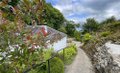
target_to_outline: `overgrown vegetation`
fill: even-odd
[[[84,23],[83,28],[84,32],[90,32],[88,33],[96,31],[99,29],[99,23],[93,18],[88,18],[86,21],[86,23]]]
[[[80,33],[75,29],[76,25],[73,24],[76,24],[70,21],[66,21],[64,17],[63,16],[60,12],[60,11],[52,7],[52,5],[45,2],[45,0],[15,0],[17,1],[12,0],[6,1],[8,0],[2,0],[0,6],[0,13],[2,13],[2,20],[4,20],[0,25],[0,66],[0,73],[21,73],[28,69],[33,67],[35,65],[39,64],[44,61],[45,61],[51,57],[52,53],[52,49],[48,50],[47,51],[45,47],[44,49],[44,42],[43,40],[44,38],[42,34],[30,35],[31,31],[30,30],[26,30],[23,28],[27,25],[35,25],[33,24],[41,25],[45,24],[55,29],[59,30],[68,34],[68,35],[74,37],[75,35],[78,41],[79,39]],[[60,56],[58,56],[51,60],[50,59],[51,73],[64,73],[64,68],[63,61]],[[76,48],[75,46],[69,46],[71,47],[66,48],[65,55],[65,60],[71,60],[73,56],[77,53]],[[41,67],[33,68],[33,70],[29,73],[46,73],[48,65],[47,64],[43,64]],[[37,44],[37,48],[36,48],[32,46],[36,46]],[[66,22],[66,25],[65,23]]]
[[[35,21],[37,25],[41,25],[45,24],[55,29],[59,29],[60,27],[61,26],[62,26],[65,20],[65,19],[60,11],[54,8],[53,7],[52,5],[45,2],[45,0],[31,0],[33,1],[29,0],[18,0],[14,1],[12,0],[8,1],[4,0],[6,1],[3,0],[0,6],[1,11],[4,13],[3,17],[11,21],[15,21],[16,17],[19,16],[19,19],[20,17],[23,22],[24,20],[24,23],[28,25],[32,25],[33,23],[33,21]]]
[[[2,0],[0,6],[0,13],[2,13],[2,20],[4,20],[0,26],[0,73],[21,73],[27,69],[33,67],[31,66],[39,64],[44,61],[45,61],[51,57],[52,51],[53,50],[46,50],[44,47],[44,42],[43,40],[44,38],[42,34],[30,35],[31,31],[30,30],[26,30],[25,31],[24,26],[28,25],[32,25],[34,24],[33,21],[35,21],[35,23],[39,25],[41,24],[45,24],[46,22],[53,25],[48,25],[56,29],[60,28],[60,27],[63,22],[64,18],[62,14],[56,9],[54,8],[49,4],[45,3],[45,0],[15,0],[17,1],[12,0],[6,1],[8,0]],[[52,69],[60,69],[61,73],[63,68],[63,64],[61,60],[57,58],[56,58],[51,61],[52,64],[53,62],[57,64],[55,65],[51,65],[51,67]],[[59,66],[55,66],[59,63],[60,61],[60,65]],[[37,49],[36,47],[33,47],[37,45]],[[58,71],[56,70],[55,73],[57,72],[58,73]],[[61,68],[56,68],[59,67]],[[44,68],[43,66],[42,68]]]
[[[50,61],[50,65],[51,69],[50,68],[51,73],[64,73],[64,65],[63,61],[59,58],[56,57]]]
[[[65,63],[66,64],[70,64],[72,61],[74,57],[77,53],[77,49],[75,45],[71,44],[71,46],[69,46],[69,47],[64,49],[64,51],[65,52],[61,51],[59,52],[59,56],[62,60],[64,55],[64,57],[64,60],[63,60]],[[63,56],[63,52],[64,54]]]
[[[119,31],[120,25],[120,21],[119,20],[115,20],[117,19],[113,16],[109,18],[108,18],[102,22],[98,23],[95,19],[91,18],[93,19],[90,18],[86,20],[87,22],[83,25],[82,40],[85,40],[82,42],[86,42],[87,41],[88,43],[88,39],[90,41],[103,40],[107,39],[108,41],[108,39],[115,40],[110,38],[113,38],[114,36],[114,38],[119,36],[119,34],[115,36],[115,34],[119,32],[120,30]],[[91,38],[92,37],[94,38]]]
[[[81,32],[79,31],[74,31],[74,36],[77,41],[82,41],[81,36]]]
[[[95,61],[93,60],[93,56],[95,52],[97,52],[96,48],[101,46],[105,44],[105,43],[109,41],[116,42],[120,42],[120,33],[119,35],[120,29],[120,21],[118,20],[116,20],[116,18],[112,16],[112,17],[109,18],[100,23],[99,24],[99,29],[98,29],[94,31],[92,31],[88,33],[85,28],[85,31],[83,33],[84,37],[83,35],[83,40],[86,38],[87,39],[87,43],[86,41],[83,41],[84,45],[82,47],[83,49],[88,55],[91,59],[93,64],[97,61]],[[88,27],[92,28],[90,27],[94,25],[94,24]],[[94,38],[89,38],[92,37]],[[87,30],[89,30],[88,28]]]
[[[61,12],[60,14],[60,11],[54,8],[53,7],[51,4],[46,4],[45,7],[45,12],[44,10],[45,15],[44,18],[44,22],[49,26],[53,28],[58,30],[63,24],[65,20],[65,19],[62,14]]]
[[[87,43],[89,41],[93,38],[92,37],[89,33],[86,33],[83,37],[83,42]]]
[[[63,61],[59,58],[58,57],[54,57],[54,58],[50,60],[50,73],[64,73],[64,65]],[[38,67],[30,71],[29,73],[47,73],[48,69],[48,63],[47,62],[41,66]]]
[[[110,33],[109,31],[108,31],[104,32],[102,32],[101,35],[101,37],[106,37],[111,34]]]
[[[74,57],[77,53],[77,50],[75,45],[71,44],[71,46],[68,46],[70,47],[64,49],[65,53],[64,51],[64,55],[63,54],[63,50],[58,53],[53,53],[57,56],[49,60],[50,62],[50,72],[53,73],[64,73],[64,64],[70,64],[72,61]],[[38,66],[38,67],[34,69],[34,68],[29,72],[32,73],[47,73],[48,69],[48,62],[46,61],[45,63],[40,66]],[[63,58],[64,57],[64,60]]]
[[[1,47],[0,51],[1,55],[0,53],[0,72],[4,73],[8,73],[8,70],[11,73],[17,72],[20,73],[24,71],[24,69],[25,69],[32,66],[34,64],[38,64],[46,60],[51,57],[51,52],[52,54],[51,50],[44,50],[44,48],[41,48],[45,45],[44,44],[42,40],[43,38],[41,34],[33,35],[35,36],[31,36],[27,33],[31,33],[28,31],[22,31],[24,30],[19,31],[17,26],[16,24],[12,22],[12,23],[9,22],[8,24],[0,25],[0,31],[1,29],[0,38],[0,49]],[[37,46],[38,45],[42,47],[40,48],[41,47],[34,48],[36,47],[32,47],[30,46],[34,46],[35,42]],[[24,39],[26,40],[23,40]],[[4,70],[5,69],[7,70]]]

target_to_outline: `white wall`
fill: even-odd
[[[66,37],[62,38],[62,39],[58,41],[53,43],[54,44],[50,44],[49,43],[48,48],[54,48],[54,51],[58,51],[66,47],[67,45],[67,37]]]

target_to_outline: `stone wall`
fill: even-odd
[[[107,47],[103,45],[103,46],[96,48],[96,50],[95,55],[94,53],[92,60],[93,58],[93,63],[96,70],[96,73],[120,73],[120,68],[116,62],[114,62],[114,61],[111,54],[109,53],[108,52],[108,48]]]

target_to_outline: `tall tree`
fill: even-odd
[[[76,29],[75,26],[75,24],[69,21],[68,21],[66,25],[66,30],[68,35],[70,36],[74,36],[74,33]]]
[[[45,17],[45,21],[47,24],[47,25],[56,29],[59,29],[61,25],[63,25],[65,19],[64,18],[64,17],[60,11],[54,8],[53,7],[51,4],[47,4],[45,8],[46,16]]]
[[[83,25],[83,30],[86,32],[96,31],[99,27],[99,25],[97,21],[93,18],[89,18],[85,21],[87,22]]]

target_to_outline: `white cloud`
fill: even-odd
[[[68,20],[72,20],[76,22],[86,22],[84,21],[88,18],[93,18],[93,16],[96,20],[100,21],[104,20],[104,19],[114,15],[115,17],[120,18],[120,14],[119,16],[120,10],[119,11],[120,7],[120,0],[63,0],[59,1],[56,5],[53,6],[58,9],[59,9]],[[76,15],[81,15],[79,16],[74,16]],[[68,17],[71,16],[70,18]]]
[[[61,5],[55,5],[57,6],[53,6],[58,9],[62,12],[64,12],[64,10],[71,10],[72,6],[73,5],[63,5],[65,6]]]
[[[120,19],[120,13],[119,15],[120,11],[119,8],[120,10],[120,2],[117,3],[113,5],[115,6],[110,6],[112,7],[108,8],[108,10],[106,10],[106,17],[115,16],[116,16],[116,18]]]

